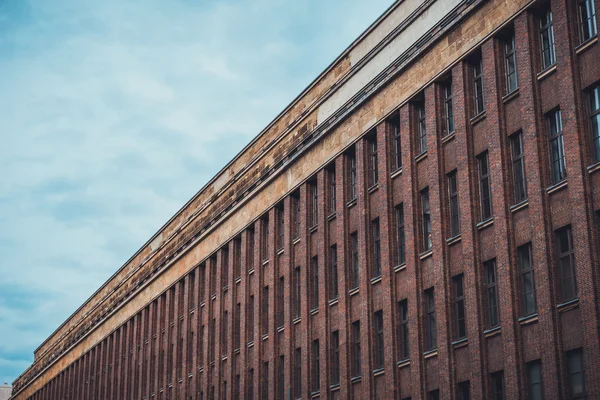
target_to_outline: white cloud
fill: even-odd
[[[306,2],[275,0],[202,2],[198,1],[84,1],[5,0],[0,6],[0,164],[0,381],[12,380],[31,362],[33,350],[145,242],[148,238],[308,84],[389,4],[391,0]]]

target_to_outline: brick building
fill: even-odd
[[[310,399],[600,399],[599,283],[600,233],[600,49],[594,0],[432,0],[403,0],[395,3],[290,105],[35,351],[35,363],[15,381],[13,399]]]

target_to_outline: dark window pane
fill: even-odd
[[[527,364],[527,369],[529,392],[529,396],[530,400],[542,400],[542,392],[541,369],[541,365],[539,359],[538,361],[534,361]]]
[[[454,132],[454,114],[453,101],[452,82],[448,82],[444,87],[444,105],[446,117],[445,132],[447,134]]]
[[[589,94],[589,103],[591,119],[590,128],[591,126],[591,132],[593,159],[596,162],[600,162],[600,86],[596,86]]]
[[[542,17],[540,21],[541,50],[542,52],[542,69],[546,69],[552,65],[556,62],[555,50],[554,35],[552,13],[550,10],[547,10]]]
[[[399,204],[401,205],[396,206],[395,212],[396,220],[397,238],[396,236],[397,244],[397,264],[400,265],[405,263],[406,257],[405,242],[404,219],[403,204]]]
[[[585,399],[585,374],[582,349],[578,349],[567,352],[567,365],[569,377],[569,385],[571,398],[576,399]]]
[[[418,136],[417,149],[417,153],[421,154],[427,151],[427,134],[425,114],[425,108],[424,104],[419,104],[415,106],[417,119],[417,130]]]
[[[422,236],[423,244],[423,251],[426,251],[432,248],[431,231],[431,219],[429,197],[429,192],[428,187],[421,192],[422,223],[422,230],[423,238]]]
[[[579,6],[580,39],[582,43],[583,42],[593,37],[597,34],[597,29],[596,14],[595,9],[594,0],[578,0]]]
[[[516,58],[515,37],[513,34],[505,43],[506,79],[506,85],[507,93],[510,93],[514,91],[518,88],[517,77]]]
[[[514,199],[513,201],[515,205],[527,199],[527,194],[525,170],[524,157],[522,138],[522,134],[520,132],[510,137],[513,173],[513,181],[514,189],[513,193]]]
[[[483,152],[478,158],[479,172],[479,176],[480,182],[479,189],[481,208],[481,220],[484,221],[492,217],[492,208],[491,189],[490,176],[488,154],[487,152]]]
[[[381,276],[381,257],[380,234],[380,228],[379,219],[377,219],[372,222],[372,247],[373,263],[372,278],[375,278]]]
[[[488,318],[488,328],[492,328],[498,326],[500,322],[499,319],[499,312],[498,291],[496,269],[496,264],[495,260],[491,260],[484,263],[484,269],[486,289],[487,316]]]

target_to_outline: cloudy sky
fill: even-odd
[[[33,350],[143,244],[175,212],[262,129],[356,37],[391,4],[392,0],[102,0],[0,0],[0,383],[13,380],[33,361]]]

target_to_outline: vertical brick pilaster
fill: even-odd
[[[452,382],[453,372],[450,367],[451,353],[449,346],[452,335],[452,328],[448,305],[451,304],[451,278],[447,269],[446,254],[445,232],[444,225],[447,221],[444,211],[444,200],[445,176],[443,172],[443,153],[441,149],[439,130],[443,108],[440,105],[439,88],[437,84],[433,84],[425,89],[426,121],[428,136],[427,169],[427,175],[429,190],[433,248],[432,259],[435,287],[435,301],[437,329],[438,372],[438,385],[441,399],[452,399],[453,387]]]
[[[476,238],[477,230],[475,225],[477,216],[475,191],[477,187],[476,167],[474,163],[473,145],[469,117],[469,83],[466,63],[460,62],[452,70],[452,81],[455,117],[455,129],[457,177],[460,187],[458,194],[461,220],[461,245],[465,288],[467,333],[469,342],[471,395],[473,399],[486,399],[484,395],[486,387],[483,377],[483,357],[484,345],[481,339],[480,327],[483,321],[481,299],[481,275],[478,268],[479,260],[477,253],[478,244]]]
[[[343,399],[349,398],[349,361],[348,334],[351,321],[349,317],[350,299],[348,295],[349,288],[348,279],[348,272],[350,268],[348,237],[349,237],[348,226],[348,214],[349,210],[347,206],[347,183],[349,178],[347,162],[343,154],[335,160],[336,170],[336,216],[339,241],[337,249],[338,261],[339,294],[338,307],[338,318],[340,353],[340,398]],[[327,359],[329,364],[329,354]]]
[[[361,373],[361,387],[363,397],[372,397],[373,393],[372,382],[371,345],[370,347],[372,325],[371,321],[372,305],[369,299],[371,291],[371,265],[370,254],[371,222],[369,219],[369,195],[367,185],[367,144],[364,139],[357,141],[356,146],[357,176],[357,204],[359,219],[358,226],[359,268],[359,295],[363,300],[361,303],[361,308],[357,314],[360,315]],[[351,338],[351,331],[348,336]]]
[[[406,265],[407,279],[415,284],[412,287],[413,291],[408,297],[410,358],[411,382],[411,398],[415,400],[424,399],[423,382],[425,378],[422,357],[423,349],[422,334],[422,309],[421,305],[422,293],[420,274],[417,267],[419,259],[418,236],[415,236],[419,221],[417,217],[419,211],[416,207],[415,196],[418,191],[415,176],[416,165],[414,160],[415,156],[414,146],[416,134],[414,128],[414,123],[412,106],[409,102],[400,108],[400,115],[402,138],[402,154],[403,176],[405,177],[402,197],[404,201],[406,256]],[[406,393],[400,393],[401,397],[407,397]]]
[[[390,143],[391,130],[388,123],[384,122],[377,126],[378,161],[379,189],[378,189],[381,202],[380,207],[380,226],[382,279],[381,283],[384,321],[384,332],[395,332],[394,326],[397,322],[394,298],[395,275],[393,258],[393,242],[394,232],[392,218],[393,214],[390,171],[391,172],[389,156],[391,154]],[[384,398],[398,398],[396,382],[397,376],[395,355],[398,354],[396,341],[393,334],[385,334],[384,339],[384,346],[385,390]]]

